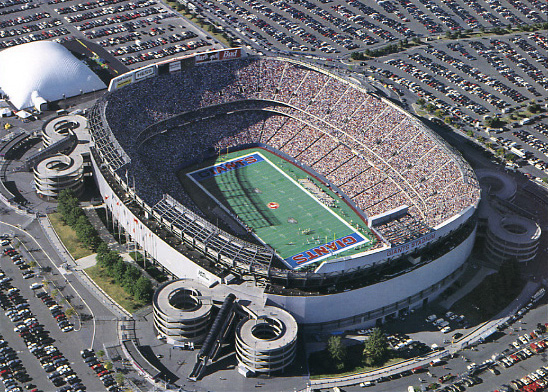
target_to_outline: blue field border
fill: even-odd
[[[200,182],[208,179],[212,177],[218,176],[231,171],[239,169],[239,168],[248,166],[252,164],[261,162],[265,160],[259,153],[254,153],[240,157],[218,164],[214,165],[191,172],[186,175],[193,177],[192,178],[196,181]]]
[[[314,247],[285,259],[285,262],[293,269],[297,269],[311,263],[315,263],[319,261],[362,244],[370,241],[359,233],[355,232],[347,235]]]

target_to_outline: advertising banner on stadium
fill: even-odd
[[[216,61],[220,59],[220,55],[218,51],[214,51],[212,52],[201,53],[196,55],[195,56],[195,61],[196,63],[200,63]]]
[[[216,61],[232,59],[241,57],[242,53],[242,48],[232,48],[230,49],[225,49],[208,52],[204,53],[196,54],[195,57],[195,62],[200,63]]]
[[[405,253],[418,247],[426,244],[435,240],[436,238],[436,232],[432,232],[421,237],[415,240],[409,242],[401,246],[389,249],[387,252],[387,257],[397,256],[400,254]]]
[[[119,76],[112,79],[110,82],[108,89],[109,92],[119,89],[133,83],[134,79],[134,74],[133,72],[129,72],[127,73]]]
[[[241,57],[241,48],[236,48],[234,49],[227,49],[220,52],[220,60],[232,59]]]
[[[142,80],[148,78],[155,76],[156,72],[156,67],[153,65],[136,70],[134,73],[134,77],[136,81]]]
[[[173,73],[181,70],[181,61],[175,61],[171,63],[169,63],[169,73]]]

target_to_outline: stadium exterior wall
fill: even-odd
[[[359,325],[367,326],[374,325],[377,321],[402,309],[407,309],[419,307],[426,301],[431,301],[436,297],[459,276],[463,266],[472,251],[476,233],[476,229],[460,244],[440,258],[408,273],[380,283],[358,289],[335,294],[316,296],[284,296],[272,294],[266,294],[268,303],[282,308],[289,311],[296,319],[300,323],[312,328],[334,330]]]
[[[216,283],[220,283],[220,278],[194,263],[189,259],[165,242],[156,234],[140,222],[138,217],[133,214],[116,195],[100,171],[92,154],[91,153],[95,180],[105,203],[121,225],[153,258],[157,260],[167,269],[173,274],[180,278],[190,278],[198,280],[208,287]]]
[[[402,309],[407,309],[421,306],[425,300],[431,301],[436,297],[459,276],[463,265],[471,253],[477,230],[473,230],[469,236],[452,250],[440,258],[406,274],[370,286],[335,294],[316,296],[285,296],[273,294],[265,294],[267,303],[284,309],[291,313],[299,323],[314,329],[332,330],[343,329],[353,326],[367,326],[375,324],[379,320]],[[92,163],[98,187],[105,203],[119,223],[152,256],[173,274],[180,278],[197,279],[209,287],[222,282],[220,278],[196,264],[173,248],[140,222],[138,218],[118,198],[100,171],[92,153]],[[465,219],[458,219],[447,226],[457,227],[457,222],[462,223]]]
[[[383,262],[409,253],[441,238],[446,236],[467,222],[473,215],[476,210],[476,205],[467,208],[459,214],[444,222],[433,231],[415,240],[409,242],[403,245],[389,248],[384,247],[376,251],[368,252],[324,262],[319,266],[315,272],[322,273],[326,273],[351,269]]]

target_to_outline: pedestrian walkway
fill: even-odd
[[[446,309],[450,309],[454,304],[469,293],[483,281],[487,276],[496,272],[496,270],[482,266],[481,266],[479,271],[470,266],[459,280],[467,283],[460,288],[454,293],[446,299],[442,301],[440,301],[440,305]]]
[[[96,211],[95,207],[91,206],[89,207],[83,208],[85,214],[94,228],[95,228],[101,240],[107,244],[111,250],[117,251],[121,254],[127,251],[126,247],[120,244],[114,237],[103,223]]]
[[[78,268],[82,269],[86,269],[90,267],[95,266],[97,262],[96,259],[96,253],[83,257],[75,261],[78,266]]]
[[[83,209],[91,224],[93,225],[102,241],[106,243],[111,250],[118,252],[124,261],[131,263],[139,267],[141,270],[146,277],[151,280],[151,281],[156,288],[157,284],[156,280],[151,277],[144,269],[138,266],[136,262],[131,256],[126,246],[119,243],[105,225],[98,215],[95,207],[91,206]]]
[[[91,293],[114,313],[117,317],[122,318],[130,316],[128,312],[126,311],[101,289],[89,277],[76,262],[67,250],[55,231],[47,217],[43,217],[38,219],[41,227],[52,246],[54,247],[62,260],[73,268],[74,274],[78,279],[87,289]]]

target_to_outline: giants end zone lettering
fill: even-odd
[[[220,164],[216,165],[200,170],[191,173],[187,173],[196,181],[202,181],[208,178],[216,176],[224,173],[230,171],[262,161],[264,160],[260,155],[256,154],[252,154],[247,156],[242,157]]]
[[[241,55],[241,49],[239,48],[235,48],[237,49],[228,49],[221,52],[220,53],[220,60],[231,59],[235,58],[239,58]]]
[[[343,237],[300,253],[285,259],[286,262],[293,268],[301,267],[311,262],[315,262],[340,252],[356,246],[367,241],[367,240],[358,233],[353,233],[353,234]]]

